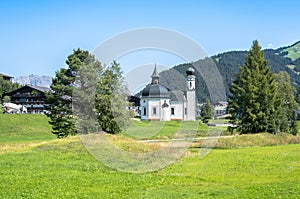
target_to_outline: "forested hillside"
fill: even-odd
[[[196,90],[197,98],[199,102],[204,102],[206,98],[210,98],[208,89],[204,81],[199,72],[204,67],[208,70],[214,64],[216,65],[222,77],[225,87],[227,97],[229,93],[229,88],[235,73],[238,73],[238,65],[243,65],[246,57],[247,51],[231,51],[212,56],[213,57],[202,59],[192,63],[187,63],[178,65],[166,71],[161,72],[160,76],[161,74],[160,83],[172,90],[185,90],[185,84],[184,80],[185,76],[185,72],[188,67],[194,67],[196,70]],[[294,86],[299,87],[300,83],[300,41],[290,46],[280,48],[275,50],[273,49],[265,49],[264,52],[265,59],[269,60],[269,66],[271,66],[271,71],[277,73],[281,71],[287,71],[291,77],[291,80]],[[214,74],[210,74],[209,78],[214,78],[217,76]]]

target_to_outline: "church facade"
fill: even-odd
[[[153,73],[151,76],[152,80],[151,84],[148,85],[142,90],[140,104],[140,111],[141,119],[144,120],[171,121],[169,120],[187,120],[194,121],[196,117],[196,106],[195,83],[195,72],[193,68],[189,68],[186,72],[186,91],[170,91],[164,86],[159,84],[159,75],[155,66]]]

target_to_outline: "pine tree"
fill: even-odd
[[[90,56],[88,51],[83,51],[80,49],[76,49],[78,50],[74,50],[72,54],[67,57],[66,63],[68,66],[68,68],[62,68],[56,72],[56,76],[52,80],[51,88],[51,92],[46,93],[46,103],[50,105],[46,108],[49,112],[48,116],[50,119],[49,123],[52,125],[52,133],[57,135],[58,138],[62,138],[67,136],[76,134],[75,124],[72,109],[72,96],[73,88],[77,73],[80,68],[84,62]]]
[[[254,41],[250,52],[247,54],[245,63],[243,67],[239,66],[240,73],[236,77],[232,84],[230,90],[232,94],[229,100],[229,112],[232,116],[232,122],[236,124],[240,133],[276,132],[277,128],[275,115],[276,111],[275,101],[276,103],[276,83],[274,78],[274,74],[270,72],[270,67],[268,67],[268,62],[264,58],[264,54],[259,45],[258,41]]]
[[[130,112],[126,109],[128,106],[127,102],[128,90],[125,84],[122,76],[122,72],[120,66],[114,61],[110,66],[106,68],[102,77],[99,81],[97,85],[96,103],[96,107],[98,114],[98,121],[101,128],[108,133],[114,134],[118,134],[128,126],[130,122]]]
[[[212,119],[214,110],[213,111],[213,106],[212,106],[210,101],[207,97],[205,105],[203,105],[201,109],[201,113],[202,121],[205,123],[209,122],[208,121],[208,119]]]

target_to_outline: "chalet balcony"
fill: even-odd
[[[40,94],[31,94],[25,93],[21,93],[19,94],[15,94],[10,97],[44,97],[44,95]]]
[[[43,100],[31,101],[27,101],[15,100],[11,100],[12,103],[25,105],[30,104],[43,104],[46,102]]]

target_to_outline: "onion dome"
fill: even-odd
[[[186,71],[187,76],[191,75],[195,75],[195,70],[191,67],[189,67]]]

